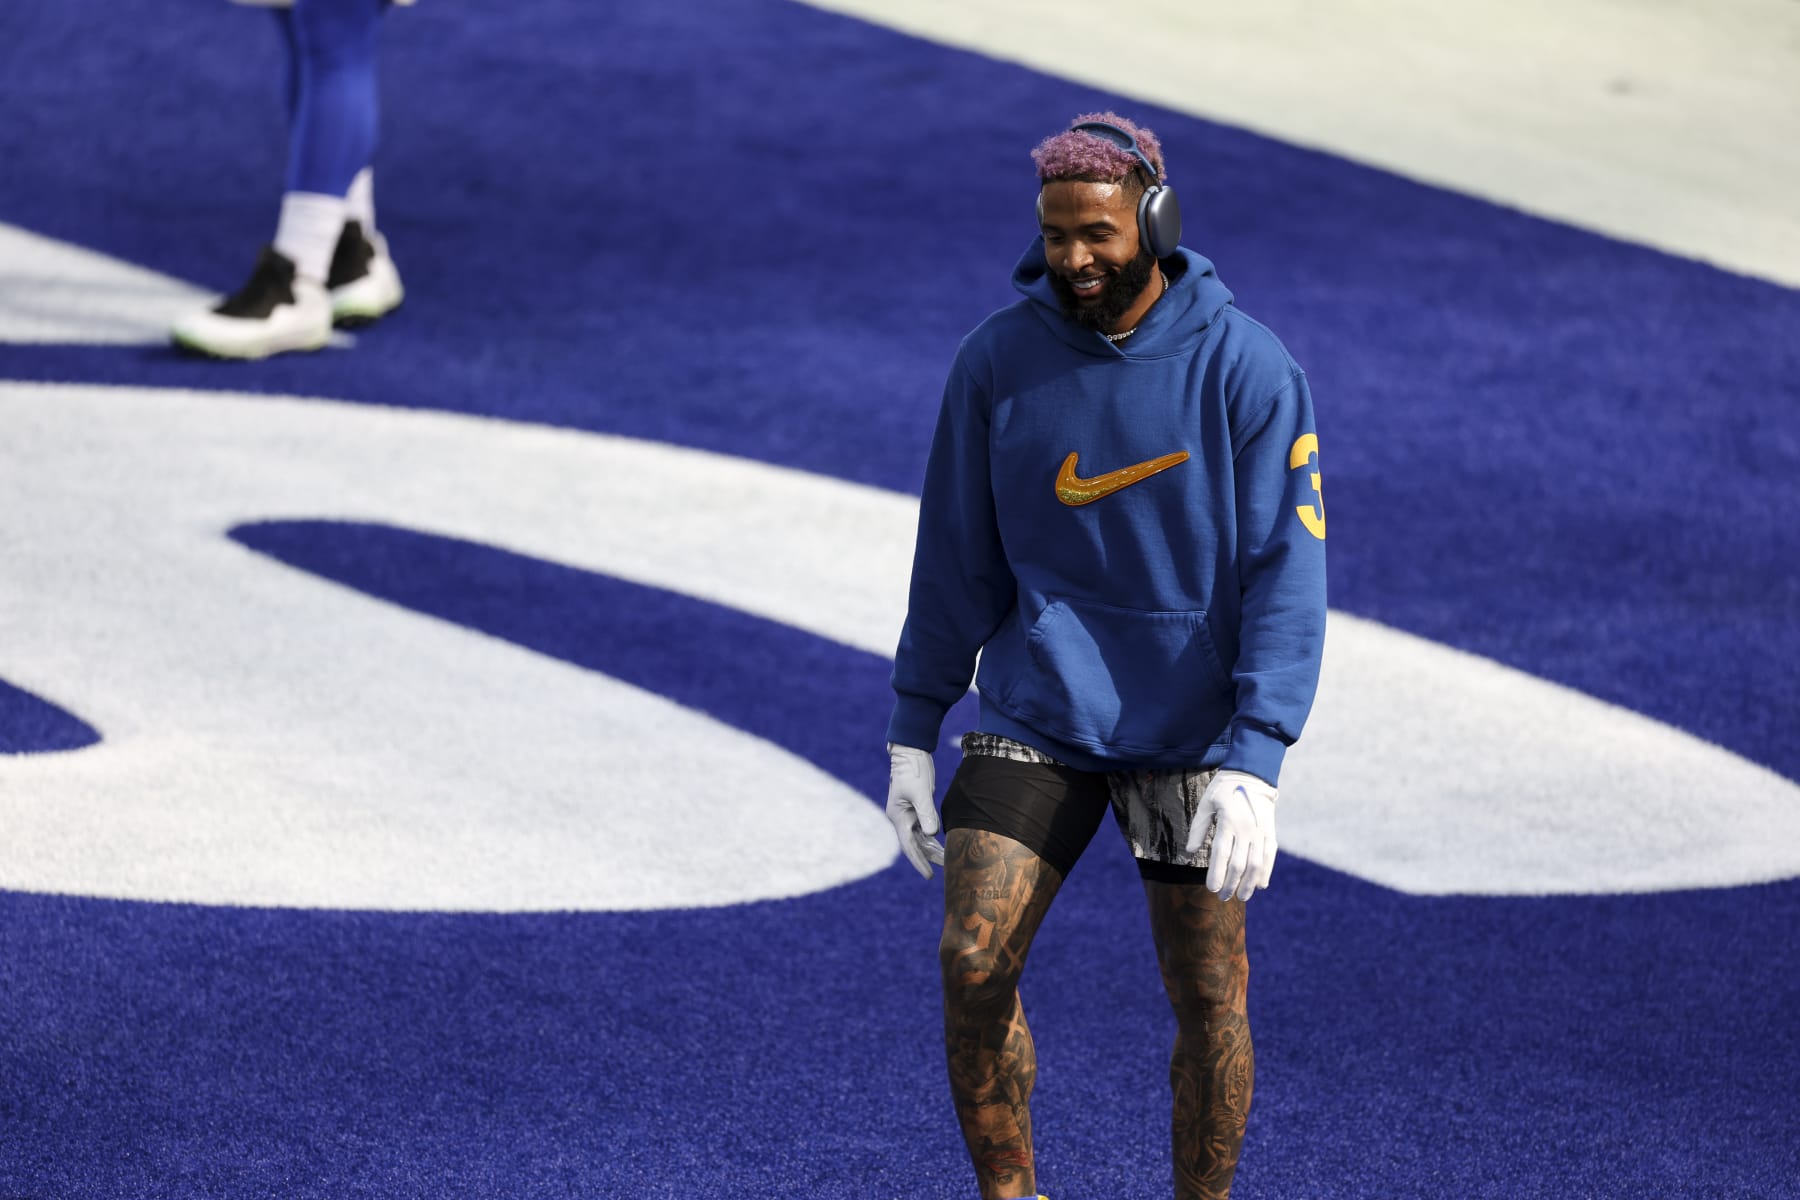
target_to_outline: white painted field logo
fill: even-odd
[[[287,568],[231,541],[226,531],[251,521],[363,521],[455,538],[697,597],[887,656],[901,624],[916,510],[913,498],[755,462],[641,441],[450,414],[267,396],[0,382],[0,536],[6,548],[0,677],[63,705],[102,733],[101,743],[68,753],[0,757],[0,888],[212,903],[416,909],[620,909],[721,904],[802,894],[865,877],[894,861],[891,832],[875,803],[787,751],[653,693]],[[1730,885],[1800,875],[1800,786],[1666,725],[1463,653],[1334,612],[1319,703],[1282,779],[1283,848],[1377,883],[1423,894],[1601,892]],[[59,319],[55,337],[80,341],[78,314]],[[880,729],[840,731],[879,752]],[[1293,468],[1316,464],[1313,446],[1294,446]],[[1299,515],[1325,529],[1322,499]]]

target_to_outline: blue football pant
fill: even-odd
[[[377,77],[377,41],[385,0],[295,0],[293,7],[273,10],[282,30],[288,53],[289,156],[284,190],[345,196],[356,173],[371,163],[376,145],[379,108]]]

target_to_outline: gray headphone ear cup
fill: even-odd
[[[1179,204],[1173,189],[1165,185],[1146,190],[1139,200],[1138,217],[1141,245],[1158,259],[1166,258],[1179,247],[1182,228],[1182,222]]]
[[[1043,196],[1041,187],[1036,199],[1036,216],[1038,225],[1041,227],[1043,223]]]

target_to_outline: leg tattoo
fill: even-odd
[[[1224,1200],[1228,1197],[1240,1155],[1253,1089],[1254,1059],[1247,1013],[1248,964],[1244,936],[1244,905],[1241,901],[1223,902],[1203,887],[1146,882],[1163,981],[1177,1018],[1178,1030],[1170,1071],[1173,1105],[1171,1128],[1176,1200]]]
[[[945,995],[945,1038],[951,1088],[958,1117],[984,1199],[1036,1195],[1029,1102],[1037,1071],[1034,1045],[1016,989],[1033,938],[1062,880],[1055,870],[1018,842],[987,831],[956,829],[947,834],[945,870],[946,910],[939,955]]]

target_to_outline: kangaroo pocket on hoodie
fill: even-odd
[[[1202,611],[1139,611],[1074,599],[1052,599],[1027,634],[1025,657],[1000,706],[1045,735],[1085,748],[1146,757],[1190,756],[1197,759],[1224,734],[1234,711],[1233,692],[1216,652]]]

